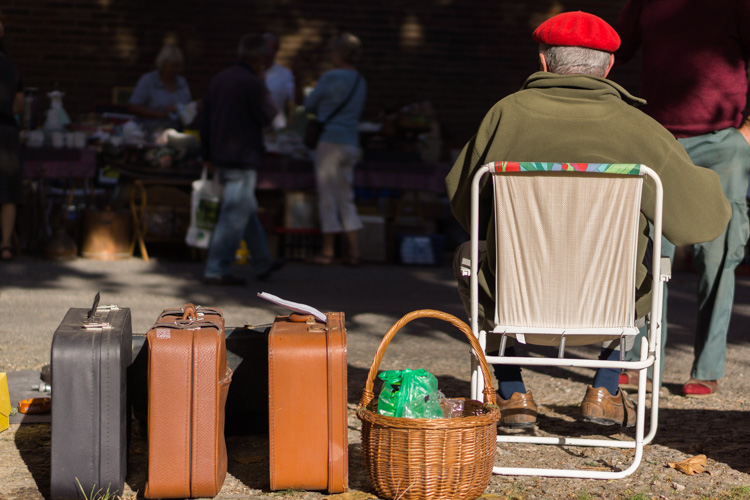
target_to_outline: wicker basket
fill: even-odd
[[[380,497],[391,499],[415,500],[436,499],[467,500],[479,497],[486,488],[492,473],[496,451],[496,426],[500,416],[488,367],[482,349],[467,324],[450,314],[433,310],[418,310],[405,315],[386,334],[377,350],[356,415],[362,422],[362,447],[366,469],[375,490]],[[466,335],[479,362],[485,382],[484,404],[474,400],[465,399],[463,417],[437,419],[415,419],[384,416],[377,413],[377,400],[374,400],[373,385],[386,348],[397,331],[409,322],[419,318],[437,318],[451,323]]]

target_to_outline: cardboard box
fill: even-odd
[[[397,244],[398,260],[400,264],[411,265],[422,265],[433,266],[442,265],[445,251],[445,239],[443,235],[439,234],[397,234],[396,237]]]

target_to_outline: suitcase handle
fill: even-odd
[[[195,305],[190,303],[183,305],[183,313],[182,320],[186,320],[190,319],[194,320],[197,319],[197,313]]]
[[[316,322],[315,317],[310,314],[303,314],[294,312],[288,315],[288,320],[292,322],[312,324]]]

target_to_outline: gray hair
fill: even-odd
[[[362,52],[362,48],[360,39],[351,33],[345,32],[338,35],[331,40],[330,49],[338,54],[342,61],[348,64],[354,65],[359,61]]]
[[[595,76],[604,77],[608,66],[611,53],[604,51],[582,47],[562,46],[557,46],[540,44],[539,52],[543,54],[545,58],[549,72],[561,75],[583,74]]]
[[[171,44],[165,44],[161,49],[156,58],[155,63],[157,69],[161,70],[170,64],[177,66],[181,69],[183,68],[184,59],[182,51],[175,45]]]
[[[253,34],[246,34],[241,37],[238,49],[238,55],[241,60],[248,61],[257,61],[258,59],[265,58],[270,52],[270,50],[265,39],[262,35],[251,33]]]

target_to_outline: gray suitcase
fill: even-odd
[[[54,334],[51,347],[51,387],[52,409],[51,444],[51,496],[53,500],[86,498],[98,492],[103,496],[106,492],[122,494],[127,469],[127,445],[130,418],[127,409],[127,369],[131,362],[132,327],[130,309],[113,306],[98,306],[99,294],[97,294],[92,309],[70,308]]]

